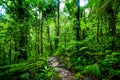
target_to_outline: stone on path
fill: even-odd
[[[58,73],[60,76],[62,80],[75,80],[75,74],[70,72],[69,70],[65,69],[63,63],[61,66],[60,61],[58,61],[57,57],[50,57],[48,60],[50,66],[54,68],[57,73],[58,71]]]

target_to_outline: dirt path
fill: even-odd
[[[70,72],[70,71],[65,69],[63,63],[59,63],[61,62],[56,58],[58,57],[50,57],[48,60],[49,63],[51,67],[53,67],[59,74],[62,80],[75,80],[75,74]]]

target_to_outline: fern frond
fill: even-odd
[[[101,72],[98,64],[96,63],[97,64],[93,64],[91,67],[91,73],[96,76],[99,77],[101,76]]]

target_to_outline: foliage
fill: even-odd
[[[59,76],[57,77],[57,73],[55,72],[54,71],[52,68],[48,67],[48,64],[44,63],[47,61],[41,61],[33,62],[27,61],[23,63],[14,64],[3,66],[0,67],[1,73],[0,74],[0,78],[6,80],[11,79],[16,80],[20,79],[31,80],[35,79],[36,80],[42,79],[43,80],[47,79],[51,79],[53,78],[51,77],[56,75],[57,78],[59,78]]]
[[[75,73],[76,73],[76,79],[85,79],[98,80],[96,79],[103,80],[115,80],[120,79],[120,44],[120,25],[120,0],[84,0],[86,5],[82,7],[77,5],[83,0],[1,0],[0,3],[0,79],[5,80],[10,80],[8,79],[17,80],[62,80],[58,74],[54,69],[49,66],[47,59],[51,56],[56,56],[60,58],[60,59],[65,65],[64,67]]]

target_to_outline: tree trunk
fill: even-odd
[[[41,55],[43,52],[43,26],[44,16],[42,11],[42,18],[41,31]]]
[[[40,22],[38,22],[39,24],[39,26],[37,30],[38,30],[37,33],[38,34],[37,41],[38,42],[37,47],[37,57],[39,55],[40,51],[40,43],[39,45],[40,39]]]
[[[20,33],[19,42],[19,46],[20,50],[19,48],[20,54],[18,57],[19,58],[23,58],[25,61],[27,58],[27,50],[25,46],[26,46],[27,36],[26,38],[27,32],[25,31],[27,31],[25,27],[25,24],[23,27],[23,25],[20,25],[19,27]],[[23,3],[22,5],[22,0],[18,0],[19,7],[18,8],[18,23],[20,24],[24,24],[23,22],[25,21],[23,21],[25,17],[25,12],[23,8],[22,7]]]
[[[58,23],[56,33],[55,45],[55,49],[57,49],[59,44],[59,40],[60,30],[60,23],[59,25],[60,21],[59,23],[60,19],[59,20],[60,16],[60,7],[59,9],[60,5],[60,0],[58,0],[58,6],[57,10],[58,16],[58,21],[57,19]]]
[[[80,0],[78,0],[77,4],[78,2],[78,10],[77,17],[77,21],[76,34],[76,40],[79,41],[80,41]]]
[[[76,40],[77,42],[80,41],[80,0],[78,0],[77,3],[78,4],[77,7],[78,8],[76,18],[77,21],[76,21],[75,34]],[[80,48],[78,44],[76,44],[76,53],[79,53],[79,48]]]
[[[109,16],[108,15],[108,19],[109,23],[108,21],[109,27],[109,34],[112,36],[116,34],[116,26],[115,25],[116,17],[114,13],[114,10],[113,10],[111,5],[109,5],[107,12]]]
[[[51,54],[52,52],[52,44],[50,36],[50,30],[49,26],[47,26],[47,30],[48,36],[48,41],[50,45],[49,44],[50,52]]]
[[[84,13],[84,22],[86,25],[86,18],[85,7],[83,11]],[[84,0],[84,6],[86,4],[86,0]]]
[[[110,49],[114,50],[115,45],[114,36],[116,33],[116,24],[115,20],[116,22],[116,17],[115,12],[112,8],[112,4],[110,3],[109,3],[107,11],[108,15],[109,15],[108,18],[109,32],[109,34],[112,38],[113,36],[111,43],[110,41],[111,46],[110,44]]]
[[[11,63],[11,59],[12,47],[12,39],[10,37],[10,44],[9,42],[10,47],[9,51],[9,55],[10,65]],[[12,34],[11,35],[12,37]]]
[[[99,25],[100,23],[99,16],[98,14],[98,18],[97,29],[97,42],[99,42]]]
[[[102,32],[103,28],[103,17],[101,13],[101,17],[100,28],[100,32],[101,40],[100,38],[101,42],[102,42],[103,30]]]
[[[7,5],[9,4],[5,3],[6,5],[9,9],[8,8],[8,13],[12,14],[10,15],[14,20],[13,24],[15,22],[17,22],[17,25],[14,25],[18,27],[14,27],[16,28],[14,34],[14,38],[15,46],[14,44],[15,49],[14,47],[16,53],[20,52],[19,53],[21,54],[15,57],[17,58],[26,60],[27,58],[27,49],[26,45],[27,47],[26,43],[27,45],[27,40],[28,28],[25,26],[24,21],[27,20],[28,17],[29,19],[28,14],[30,12],[25,11],[27,10],[26,5],[28,4],[23,2],[25,1],[21,0],[13,0],[9,2],[11,3],[15,6],[9,7],[12,5]],[[6,0],[5,2],[7,2]],[[19,26],[17,26],[18,24]]]

